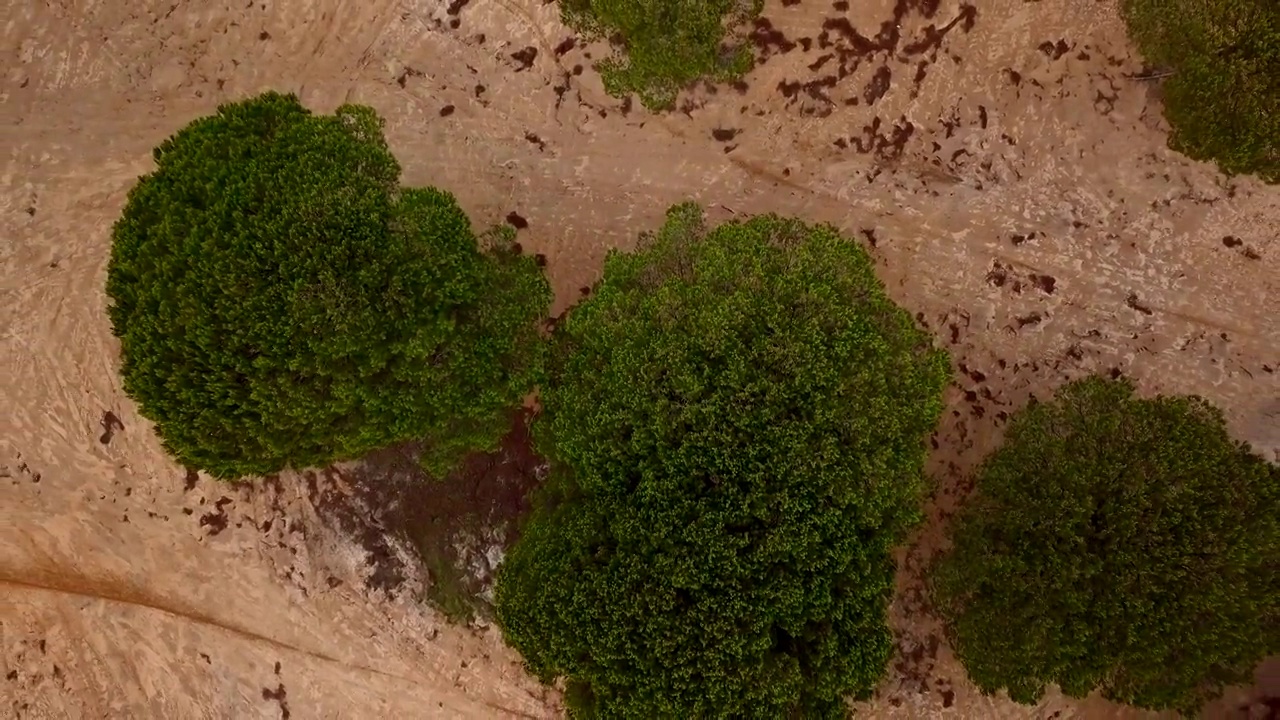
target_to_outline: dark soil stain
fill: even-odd
[[[455,106],[450,104],[442,107],[439,111],[439,115],[442,117],[447,117],[453,115],[456,109]]]
[[[1128,307],[1148,316],[1153,315],[1153,310],[1139,301],[1139,296],[1135,293],[1131,292],[1126,298],[1125,303]]]
[[[891,84],[891,69],[887,66],[881,66],[877,70],[863,92],[863,99],[869,105],[874,104],[888,92]]]
[[[104,433],[99,437],[99,442],[104,445],[108,445],[112,440],[116,431],[124,431],[124,425],[115,413],[109,410],[104,412],[100,423]]]
[[[545,151],[546,145],[544,141],[537,134],[530,132],[526,132],[524,135],[524,139],[529,142],[536,145],[540,151]]]
[[[1053,294],[1055,290],[1056,281],[1054,277],[1047,275],[1032,274],[1030,277],[1032,283],[1043,292],[1047,294]]]
[[[753,27],[747,38],[757,47],[764,59],[775,53],[785,54],[795,49],[796,43],[788,39],[781,31],[774,28],[769,18],[759,17],[753,21]]]
[[[275,690],[266,687],[262,688],[262,697],[264,701],[274,701],[278,704],[280,711],[280,720],[290,720],[291,714],[287,700],[287,691],[282,683],[278,683]]]
[[[1222,242],[1225,247],[1230,248],[1238,247],[1243,244],[1243,241],[1235,236],[1228,235],[1223,237]]]
[[[879,133],[883,123],[881,117],[876,116],[870,125],[864,126],[860,137],[851,138],[853,144],[860,153],[864,154],[873,153],[878,157],[885,160],[895,159],[901,156],[907,142],[914,133],[916,127],[903,116],[889,131],[887,135]]]
[[[340,472],[335,467],[324,470],[321,477],[308,472],[309,493],[322,516],[334,522],[364,547],[372,573],[366,581],[367,587],[393,593],[403,584],[408,572],[400,558],[393,552],[387,538],[400,537],[415,547],[431,582],[427,597],[450,616],[461,620],[479,611],[487,611],[478,595],[483,588],[469,575],[458,570],[457,538],[464,534],[477,535],[487,528],[502,533],[508,549],[516,538],[519,523],[530,508],[531,492],[539,484],[538,473],[544,462],[533,452],[528,432],[529,411],[520,411],[513,417],[511,429],[497,452],[473,454],[464,460],[458,470],[444,479],[431,478],[422,470],[417,460],[421,446],[410,442],[367,455],[356,467]],[[354,498],[343,495],[334,479],[340,477],[354,493]]]
[[[733,140],[741,131],[738,129],[717,128],[712,130],[712,136],[716,141],[723,142],[727,142]]]
[[[1038,325],[1044,319],[1040,312],[1034,312],[1024,316],[1019,316],[1014,319],[1019,330],[1025,327]]]
[[[568,37],[557,45],[554,50],[554,53],[557,57],[562,56],[573,49],[576,45],[576,39],[573,37]]]
[[[506,222],[518,230],[527,229],[529,225],[526,219],[515,211],[511,211],[506,216]]]
[[[190,492],[196,485],[199,479],[198,472],[195,468],[189,467],[185,467],[184,485],[183,492]]]
[[[424,74],[420,71],[411,67],[406,67],[395,80],[401,89],[406,88],[409,77],[419,77]]]
[[[213,504],[215,508],[214,512],[207,513],[201,516],[199,523],[200,527],[208,527],[208,536],[216,536],[226,529],[229,523],[226,511],[225,506],[233,503],[233,499],[223,496]]]
[[[462,9],[468,4],[470,0],[452,0],[447,7],[446,10],[447,15],[451,16],[455,16],[459,15]]]
[[[1042,42],[1038,47],[1039,51],[1044,54],[1052,60],[1057,60],[1069,51],[1071,47],[1064,39],[1059,39],[1056,43],[1049,41]]]
[[[537,47],[527,46],[509,55],[510,57],[518,63],[516,73],[527,70],[533,65],[538,53]]]

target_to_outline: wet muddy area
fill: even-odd
[[[511,428],[496,452],[469,455],[455,472],[443,480],[429,476],[418,466],[418,444],[408,443],[372,453],[358,462],[304,474],[311,500],[321,517],[363,547],[367,569],[365,588],[394,595],[404,592],[411,577],[425,577],[425,599],[455,621],[466,621],[476,616],[491,616],[494,572],[517,537],[520,522],[530,508],[531,496],[545,474],[545,462],[534,453],[529,436],[530,412],[522,411],[513,416]]]

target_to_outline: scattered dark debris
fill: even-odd
[[[227,505],[233,503],[232,499],[222,495],[219,500],[214,503],[215,511],[205,514],[200,518],[199,523],[200,527],[205,527],[209,528],[209,536],[216,536],[226,529],[229,523],[225,507]]]
[[[1004,72],[1010,83],[1018,87],[1022,81],[1022,75],[1017,71],[1010,68],[1005,68]]]
[[[1042,42],[1038,47],[1039,51],[1046,55],[1052,60],[1057,60],[1069,51],[1071,47],[1064,39],[1059,39],[1056,43],[1049,41]]]
[[[941,692],[943,707],[948,708],[954,704],[955,692],[950,689],[943,689]]]
[[[570,36],[559,43],[554,50],[554,54],[558,57],[562,56],[572,50],[576,45],[576,38]]]
[[[1126,298],[1125,305],[1145,315],[1149,316],[1153,314],[1153,310],[1149,307],[1139,302],[1139,296],[1135,293],[1131,292]]]
[[[104,433],[99,438],[99,442],[104,445],[108,445],[113,439],[115,432],[124,430],[124,426],[122,422],[114,412],[108,410],[103,413],[100,423]]]
[[[712,130],[711,134],[716,141],[723,142],[727,142],[732,140],[741,132],[740,129],[728,128],[717,128]]]
[[[864,228],[859,231],[864,236],[871,248],[876,248],[878,244],[878,239],[875,230],[870,228]]]
[[[260,41],[265,41],[271,39],[271,34],[267,31],[263,29],[258,36]]]
[[[979,121],[981,129],[986,129],[988,126],[988,112],[985,106],[979,105],[978,109],[979,111]]]
[[[462,9],[468,4],[470,0],[452,0],[446,8],[446,14],[450,16],[455,16],[459,15]]]
[[[1015,234],[1011,236],[1011,243],[1015,246],[1019,246],[1029,241],[1036,239],[1039,233],[1038,231],[1032,231],[1025,234]]]
[[[1039,324],[1045,318],[1038,312],[1033,312],[1028,315],[1015,317],[1018,329],[1028,326],[1034,326]]]
[[[506,222],[518,230],[527,229],[529,225],[526,219],[515,211],[511,211],[506,216]]]
[[[788,53],[795,49],[797,43],[787,38],[783,32],[774,28],[770,20],[764,17],[757,17],[753,22],[748,38],[758,49],[763,57],[767,58],[775,52],[782,54]]]
[[[1110,379],[1114,380],[1118,380],[1123,374],[1121,370],[1117,367],[1112,367],[1109,372]]]
[[[891,84],[891,71],[887,64],[878,68],[872,78],[864,89],[862,97],[867,104],[871,105],[875,103],[887,93]]]
[[[198,652],[199,657],[207,664],[211,664],[211,657],[207,654],[203,652]]]
[[[1055,291],[1056,279],[1049,275],[1033,274],[1029,276],[1032,284],[1046,294],[1053,294]]]
[[[266,687],[262,688],[262,697],[264,701],[275,701],[278,705],[280,709],[280,720],[290,720],[291,714],[287,700],[287,691],[282,683],[278,683],[275,690]]]
[[[189,492],[194,489],[199,479],[198,472],[194,467],[185,467],[184,485],[183,492]]]
[[[537,146],[540,151],[545,151],[546,145],[539,135],[527,131],[524,135],[525,140]]]
[[[986,375],[980,371],[970,368],[965,362],[960,362],[958,366],[962,374],[964,374],[972,379],[974,382],[981,383],[986,380]]]
[[[1252,260],[1260,260],[1262,256],[1258,251],[1251,247],[1247,247],[1242,251],[1242,255],[1247,259]]]
[[[402,88],[406,88],[409,77],[421,77],[424,73],[414,68],[410,67],[406,67],[396,79],[397,84]]]

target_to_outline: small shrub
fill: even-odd
[[[941,391],[948,381],[947,358],[884,293],[865,252],[831,228],[770,216],[705,229],[696,205],[673,207],[664,226],[634,254],[610,254],[597,293],[570,312],[556,334],[536,437],[553,467],[536,510],[498,573],[497,616],[506,637],[542,679],[566,678],[574,717],[679,718],[716,717],[843,717],[845,695],[867,696],[884,672],[893,645],[885,616],[895,574],[891,552],[918,518],[925,439],[941,413]]]
[[[1014,701],[1035,703],[1050,682],[1079,698],[1098,688],[1110,699],[1150,709],[1177,709],[1191,714],[1226,685],[1247,680],[1258,660],[1280,650],[1280,472],[1228,437],[1221,414],[1202,399],[1183,397],[1136,398],[1129,383],[1092,378],[1066,385],[1052,402],[1032,405],[1012,419],[1004,445],[987,459],[977,475],[977,494],[955,519],[954,548],[934,570],[934,596],[948,623],[952,642],[974,683],[989,693],[1006,687]]]
[[[385,145],[380,118],[369,108],[345,104],[332,116],[312,115],[292,96],[271,93],[220,108],[216,115],[195,121],[155,149],[156,170],[136,184],[115,227],[106,287],[113,331],[121,340],[123,386],[178,461],[225,478],[328,463],[407,439],[427,440],[424,463],[439,474],[464,451],[494,447],[507,428],[508,411],[531,387],[541,364],[537,323],[549,304],[550,290],[533,262],[499,246],[482,254],[467,218],[450,194],[433,188],[399,189],[399,166]]]
[[[735,29],[759,14],[762,0],[564,0],[561,13],[567,24],[589,35],[610,37],[619,52],[599,65],[606,91],[618,97],[635,91],[647,108],[658,110],[670,107],[681,89],[702,77],[722,82],[735,79],[747,71],[753,62],[750,47],[728,39]]]
[[[1125,0],[1123,8],[1132,36],[1147,60],[1173,73],[1164,82],[1165,114],[1172,129],[1170,146],[1198,160],[1215,160],[1225,173],[1256,173],[1269,183],[1280,183],[1280,4],[1274,0]]]

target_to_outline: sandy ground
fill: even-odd
[[[675,201],[697,198],[715,219],[770,210],[837,224],[871,246],[889,289],[952,351],[959,373],[931,464],[940,483],[927,526],[903,556],[902,591],[893,611],[902,651],[876,702],[860,708],[872,718],[1142,718],[1104,702],[1049,698],[1037,709],[979,696],[968,686],[924,608],[917,570],[940,547],[940,525],[966,490],[966,472],[998,439],[1008,413],[1073,376],[1119,368],[1148,392],[1201,393],[1225,409],[1234,433],[1275,457],[1280,444],[1280,191],[1247,178],[1232,180],[1166,150],[1156,91],[1124,37],[1112,0],[898,0],[770,2],[752,37],[766,59],[739,87],[700,88],[661,118],[607,97],[590,65],[605,49],[568,41],[555,7],[537,1],[250,0],[236,4],[82,0],[10,0],[1,26],[0,171],[0,498],[0,712],[30,718],[187,718],[544,717],[558,714],[556,699],[523,673],[492,631],[450,627],[404,592],[392,599],[365,590],[368,567],[358,545],[323,521],[301,477],[239,489],[191,477],[170,462],[121,390],[102,289],[112,221],[159,140],[219,103],[269,88],[296,91],[311,107],[327,111],[349,99],[381,111],[407,183],[450,188],[480,225],[520,215],[524,247],[545,254],[562,309],[595,279],[608,248],[626,248]],[[1205,714],[1245,718],[1243,689]],[[1274,667],[1262,684],[1280,685]]]

